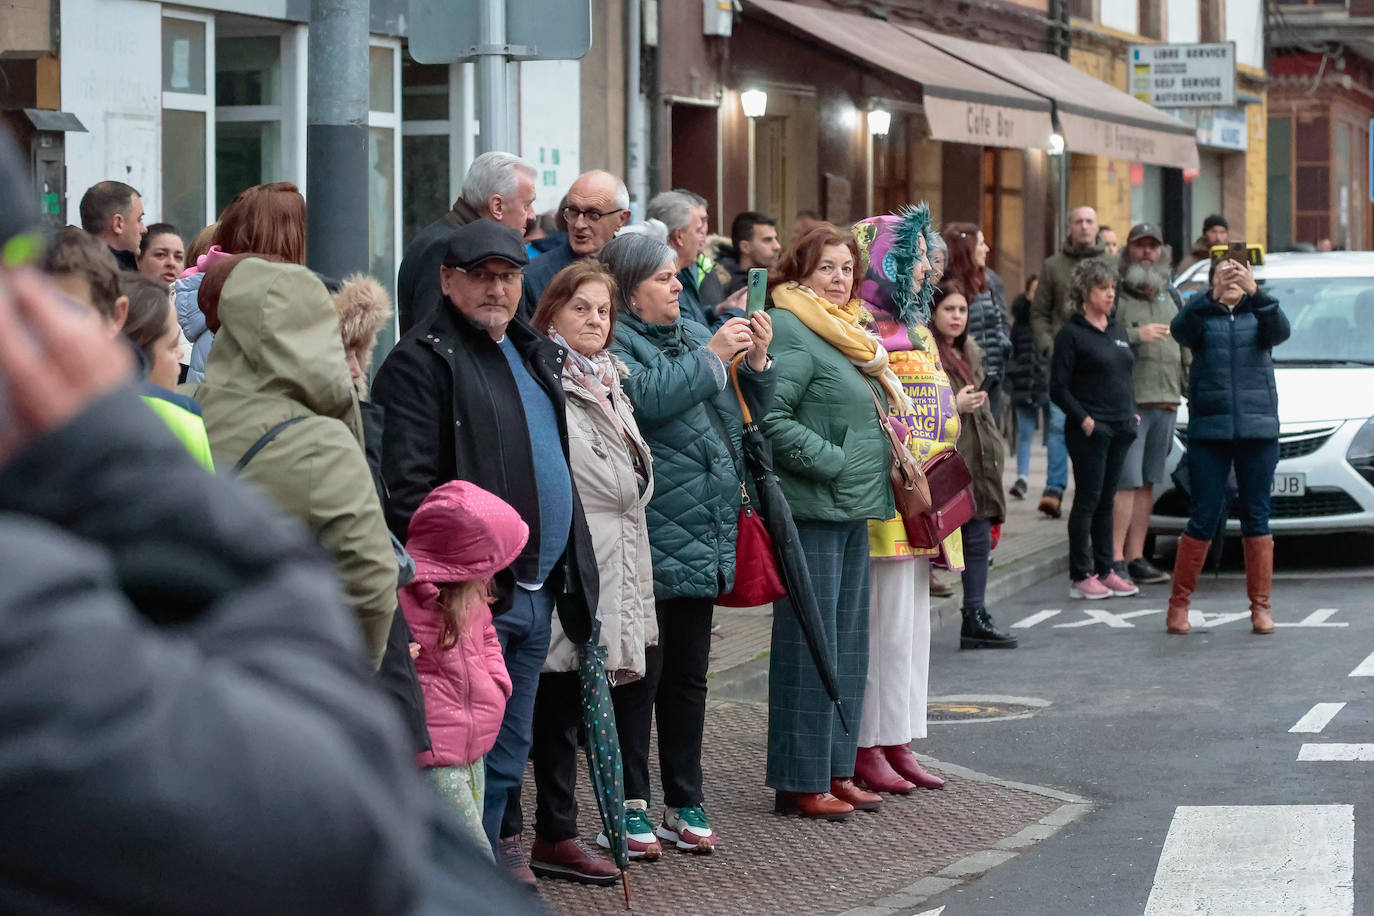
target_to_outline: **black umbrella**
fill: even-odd
[[[780,573],[791,607],[795,610],[819,677],[838,714],[841,726],[849,733],[846,714],[839,694],[833,650],[826,637],[806,560],[789,503],[783,494],[773,465],[770,446],[754,418],[739,385],[738,372],[742,354],[731,363],[730,373],[743,418],[742,446],[745,463],[754,480],[758,513],[770,533]]]

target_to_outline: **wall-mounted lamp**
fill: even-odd
[[[740,98],[741,106],[747,118],[762,118],[766,113],[768,96],[766,91],[759,89],[751,89],[740,92]]]
[[[868,112],[867,117],[869,133],[874,136],[886,136],[889,132],[891,120],[891,113],[884,109],[873,109]]]
[[[1050,156],[1058,156],[1063,155],[1065,148],[1064,136],[1057,132],[1050,134],[1047,151]]]

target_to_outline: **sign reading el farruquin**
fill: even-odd
[[[1160,108],[1235,107],[1236,46],[1234,42],[1203,44],[1136,45],[1130,48],[1130,92],[1138,100]]]

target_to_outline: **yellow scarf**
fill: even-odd
[[[841,353],[864,374],[877,380],[886,395],[890,407],[900,407],[904,411],[914,410],[900,380],[889,368],[888,355],[876,335],[865,329],[863,323],[872,321],[872,317],[860,300],[852,300],[842,306],[838,306],[819,296],[809,288],[796,283],[787,283],[771,292],[774,305],[793,314],[810,330]]]

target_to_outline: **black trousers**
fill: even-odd
[[[656,606],[659,628],[659,645],[646,650],[646,678],[615,688],[612,694],[622,749],[626,797],[650,801],[649,750],[652,722],[656,710],[658,723],[659,762],[664,791],[664,805],[677,808],[701,804],[704,798],[701,759],[707,690],[707,674],[713,606],[712,598],[684,598],[659,601]]]
[[[1066,424],[1065,437],[1073,468],[1075,492],[1068,522],[1071,580],[1076,582],[1093,575],[1107,575],[1113,567],[1113,501],[1127,452],[1136,435],[1134,421],[1117,425],[1098,423],[1091,436],[1085,434],[1080,426],[1071,422]]]

